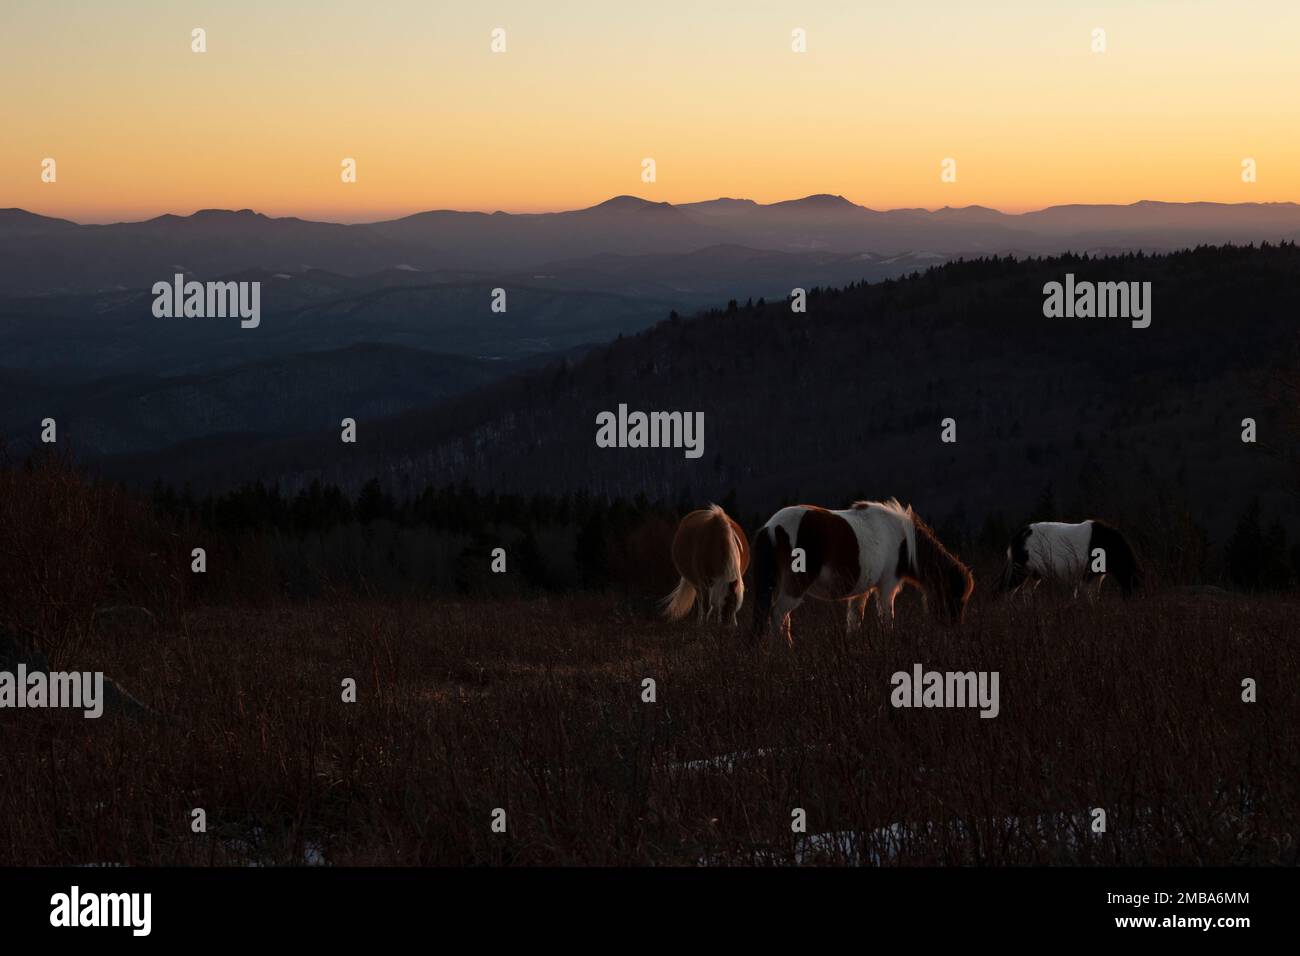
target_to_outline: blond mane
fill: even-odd
[[[895,496],[883,501],[858,500],[852,503],[852,509],[859,510],[875,507],[891,512],[901,517],[911,519],[913,515],[911,506],[903,506]]]

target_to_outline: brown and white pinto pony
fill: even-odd
[[[847,600],[846,623],[850,634],[861,627],[869,595],[876,593],[881,622],[892,625],[894,599],[904,583],[915,584],[927,594],[927,606],[934,606],[945,621],[959,623],[975,583],[968,568],[944,548],[926,524],[894,498],[886,502],[857,502],[848,510],[832,511],[807,504],[782,508],[757,533],[753,542],[755,603],[752,634],[759,639],[769,626],[792,643],[789,616],[807,594],[823,600]]]
[[[680,578],[678,585],[661,603],[665,616],[670,620],[678,620],[688,614],[693,604],[697,607],[697,620],[704,623],[716,614],[718,621],[728,618],[731,626],[736,626],[738,612],[744,600],[744,575],[749,565],[750,551],[744,530],[719,506],[711,504],[708,509],[697,510],[686,515],[679,524],[672,545],[672,557]]]

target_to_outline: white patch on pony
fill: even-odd
[[[867,590],[887,578],[897,580],[897,563],[901,543],[906,539],[908,555],[909,573],[916,574],[917,547],[911,507],[904,508],[895,498],[884,502],[858,502],[852,509],[835,513],[845,518],[855,530],[859,544],[860,587]]]
[[[788,506],[782,508],[775,513],[763,527],[772,543],[776,543],[776,529],[781,528],[785,530],[788,539],[792,546],[797,545],[797,529],[804,514],[808,509],[803,506]]]
[[[809,596],[831,600],[877,592],[879,615],[884,622],[892,621],[894,600],[903,583],[897,572],[900,544],[907,542],[909,574],[915,574],[916,538],[911,509],[903,507],[895,498],[884,502],[859,502],[849,509],[828,512],[849,525],[857,541],[858,576],[851,584],[843,580],[842,569],[825,560],[817,578],[807,590]],[[799,526],[805,514],[812,510],[806,506],[789,506],[781,509],[769,519],[763,530],[775,542],[776,528],[782,528],[792,546],[804,546],[798,536]],[[774,597],[773,621],[781,621],[801,603],[801,598],[785,594],[779,587]],[[865,602],[854,609],[860,617]]]
[[[1092,534],[1092,520],[1076,524],[1057,522],[1037,522],[1030,525],[1031,532],[1024,544],[1027,554],[1027,567],[1031,572],[1044,579],[1066,582],[1074,582],[1088,575]]]

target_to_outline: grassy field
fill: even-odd
[[[65,668],[101,669],[167,718],[162,722],[33,711],[0,711],[0,864],[792,864],[1297,864],[1300,828],[1300,599],[1172,592],[1072,606],[1048,597],[996,605],[974,602],[961,629],[931,623],[913,592],[900,597],[897,629],[846,640],[836,606],[808,605],[795,613],[796,648],[750,646],[743,632],[659,623],[648,600],[611,593],[460,603],[355,599],[184,607],[157,617],[127,610],[100,616]],[[895,709],[889,705],[890,674],[919,662],[929,669],[999,671],[1000,715],[982,720],[974,709]],[[1258,684],[1258,703],[1243,703],[1241,681],[1249,676]],[[207,833],[191,832],[192,809],[206,811]],[[1106,832],[1093,833],[1091,809],[1106,810]],[[357,681],[357,702],[342,702],[343,679]],[[794,808],[806,811],[806,833],[791,832]],[[506,833],[492,832],[495,808],[506,813]],[[655,680],[655,703],[643,702],[644,679]]]

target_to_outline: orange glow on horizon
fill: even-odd
[[[1199,2],[1097,3],[1084,12],[1019,0],[986,11],[969,4],[888,0],[860,10],[812,0],[793,10],[777,2],[659,3],[652,15],[579,0],[554,11],[518,1],[442,10],[414,1],[264,5],[248,0],[205,0],[179,9],[163,0],[126,0],[110,5],[7,0],[0,12],[0,73],[8,98],[0,164],[0,204],[85,223],[135,220],[218,207],[337,222],[377,221],[433,209],[539,212],[584,208],[623,193],[676,204],[730,196],[767,203],[827,192],[875,209],[980,205],[1015,213],[1066,203],[1129,203],[1139,201],[1283,202],[1300,200],[1300,63],[1294,52],[1300,3],[1264,0],[1245,9]],[[357,183],[342,183],[339,164],[348,156],[358,161]],[[491,29],[506,28],[507,52],[491,53]],[[807,30],[807,53],[791,52],[791,29]],[[191,29],[206,29],[207,53],[191,52]],[[642,158],[656,159],[657,182],[640,181]],[[940,162],[956,159],[957,182],[940,182]],[[44,158],[57,161],[57,182],[40,181]],[[1094,27],[1106,29],[1106,52],[1089,49]],[[1257,161],[1258,182],[1242,182],[1241,162]]]

